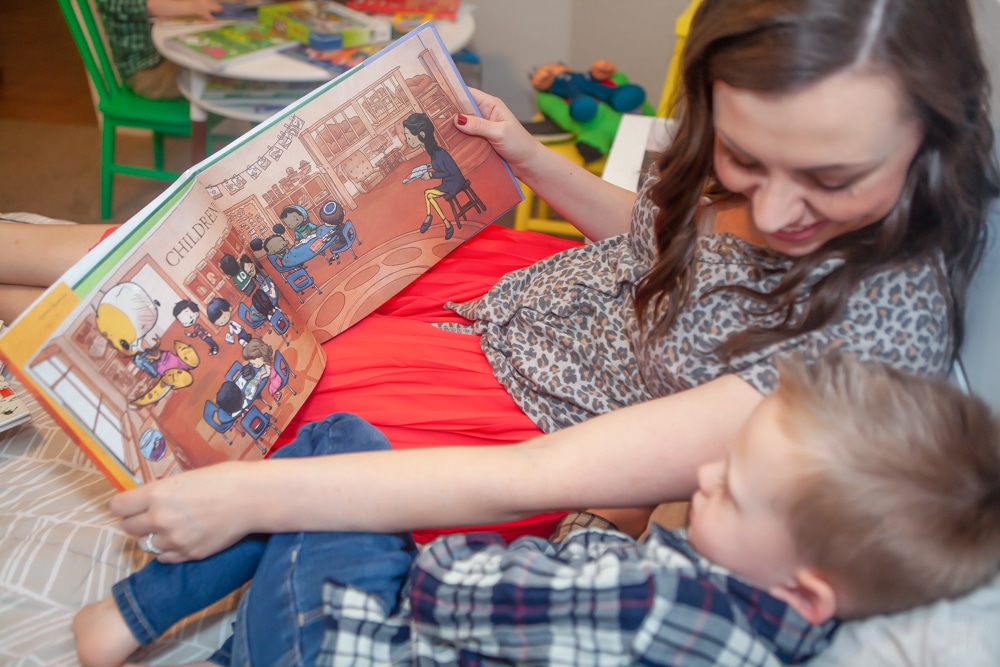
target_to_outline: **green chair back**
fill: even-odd
[[[113,176],[119,174],[169,181],[175,180],[180,174],[163,169],[163,136],[190,137],[190,106],[186,100],[153,100],[141,97],[130,90],[121,79],[94,8],[89,0],[57,0],[98,97],[98,110],[102,116],[101,182],[101,213],[103,220],[111,217],[113,194]],[[115,139],[118,126],[151,130],[153,137],[153,168],[115,162]]]

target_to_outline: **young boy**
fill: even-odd
[[[309,533],[251,537],[208,559],[176,565],[153,564],[115,586],[115,596],[81,611],[73,623],[83,666],[121,664],[141,642],[148,643],[175,622],[253,577],[237,617],[235,636],[211,659],[219,665],[251,658],[254,664],[479,664],[497,661],[536,664],[714,664],[770,665],[806,661],[828,645],[840,619],[899,611],[942,598],[957,597],[990,580],[1000,568],[1000,424],[983,403],[940,380],[911,377],[887,368],[835,356],[807,365],[797,361],[780,364],[781,384],[750,416],[725,460],[701,467],[687,534],[655,528],[641,544],[615,531],[583,530],[557,545],[533,537],[506,545],[491,535],[459,535],[438,540],[417,556],[407,535]],[[338,415],[308,426],[279,455],[311,455],[333,450],[389,448],[383,437],[358,418]]]
[[[196,320],[200,311],[198,304],[191,300],[185,299],[181,299],[175,305],[172,312],[174,317],[182,326],[185,330],[185,335],[189,337],[201,338],[209,347],[209,355],[213,356],[218,353],[219,347],[208,330]]]

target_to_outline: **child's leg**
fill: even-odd
[[[322,594],[324,580],[355,586],[380,597],[389,609],[394,609],[416,550],[409,534],[392,535],[361,533],[299,533],[274,535],[268,543],[264,556],[238,612],[233,645],[233,665],[313,665],[322,644],[325,629]],[[312,455],[391,449],[382,433],[358,417],[340,414],[308,425],[300,431],[296,441],[310,441],[313,445]],[[283,456],[284,448],[274,455]]]
[[[153,560],[142,569],[112,586],[112,597],[84,608],[73,621],[80,663],[86,667],[118,666],[139,647],[150,643],[182,619],[208,606],[240,587],[255,575],[270,535],[253,535],[214,555],[201,560],[177,564],[163,564]],[[281,458],[310,456],[336,452],[319,450],[310,434],[325,421],[304,426],[295,440],[274,455]],[[227,664],[225,656],[229,654],[228,644],[211,658],[220,664]]]
[[[447,224],[449,222],[446,217],[437,200],[438,199],[446,195],[443,191],[436,189],[426,190],[426,194],[428,206],[428,214],[431,207],[435,210],[443,222]]]
[[[82,667],[99,667],[120,665],[140,646],[149,644],[180,620],[208,606],[240,587],[252,577],[263,554],[268,536],[249,536],[225,550],[203,560],[171,565],[166,565],[153,560],[142,569],[113,585],[111,597],[84,608],[74,619],[73,628],[77,643],[77,651]]]

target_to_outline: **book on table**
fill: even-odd
[[[291,47],[297,42],[277,33],[269,27],[255,21],[241,21],[220,26],[216,25],[207,29],[171,37],[165,41],[164,48],[180,57],[186,56],[197,60],[208,70],[214,72],[223,72],[226,67]]]
[[[255,105],[264,102],[278,102],[284,105],[291,103],[317,88],[320,84],[313,82],[287,82],[255,81],[216,76],[209,76],[201,96],[201,100],[222,102],[228,104],[236,104]]]
[[[456,20],[462,0],[347,0],[346,5],[351,8],[360,11],[379,14],[391,14],[421,12],[430,13],[435,19]]]
[[[118,488],[124,488],[190,468],[231,459],[259,459],[269,451],[324,372],[323,343],[362,319],[454,249],[521,201],[521,193],[506,164],[484,139],[463,134],[452,122],[456,113],[479,114],[432,24],[426,24],[347,73],[303,97],[184,174],[162,194],[90,252],[40,297],[0,338],[0,357]],[[424,234],[425,191],[441,185],[430,170],[428,178],[402,182],[431,160],[424,147],[407,142],[402,122],[423,113],[433,124],[437,144],[452,157],[468,184],[456,197],[437,199],[454,229],[449,239],[438,216]]]

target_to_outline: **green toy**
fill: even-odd
[[[532,75],[532,84],[537,89],[536,102],[540,112],[561,128],[574,134],[577,148],[586,163],[597,160],[609,151],[624,112],[654,115],[654,110],[645,100],[645,95],[641,88],[630,83],[628,77],[606,61],[596,61],[592,67],[590,75],[569,72],[565,65],[547,65],[540,68]]]

